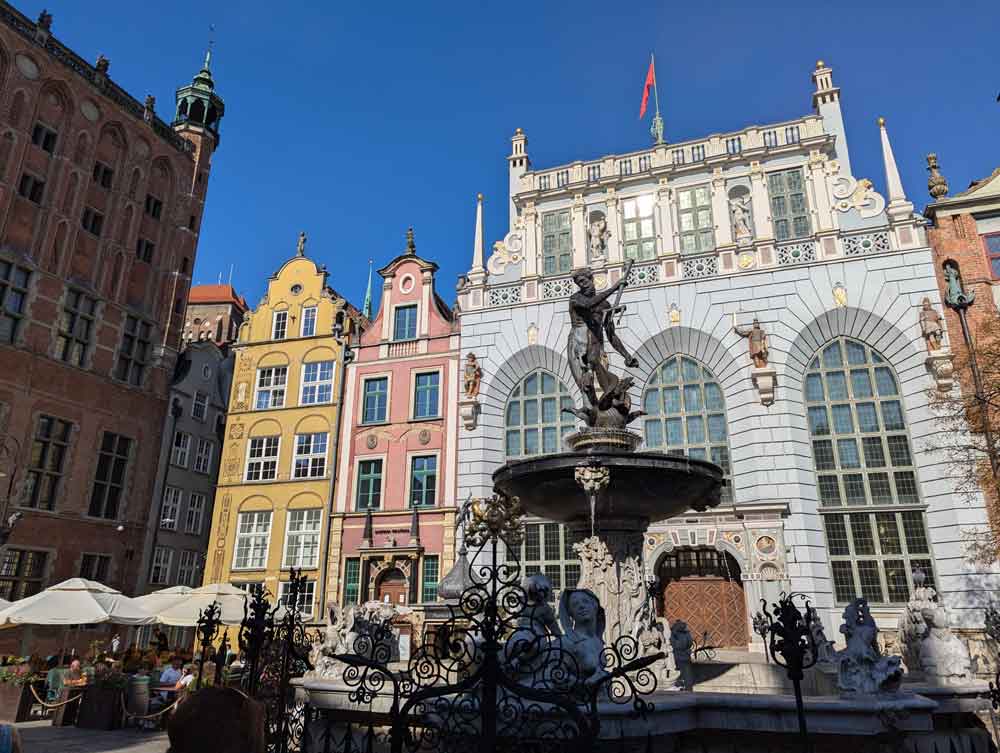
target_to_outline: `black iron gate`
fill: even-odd
[[[467,584],[437,638],[419,645],[405,665],[390,667],[392,626],[389,619],[354,634],[348,650],[333,657],[345,665],[342,677],[348,703],[335,708],[312,708],[308,713],[310,722],[304,750],[308,753],[350,753],[375,750],[420,751],[570,750],[583,753],[593,746],[600,733],[599,701],[631,705],[630,716],[641,716],[653,707],[644,697],[656,689],[656,678],[648,667],[664,655],[641,656],[638,642],[628,635],[600,648],[595,667],[583,660],[574,642],[594,637],[572,631],[560,636],[532,628],[533,623],[554,623],[553,609],[546,599],[523,589],[519,564],[505,554],[517,551],[521,514],[516,500],[495,497],[477,502],[468,539],[474,547]],[[603,611],[588,591],[583,600],[593,599],[598,625]]]

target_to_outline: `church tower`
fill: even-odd
[[[223,99],[216,93],[210,68],[211,60],[211,48],[206,54],[203,66],[191,83],[177,90],[175,118],[172,125],[176,132],[193,144],[195,167],[191,192],[196,204],[191,208],[197,212],[190,217],[188,229],[197,233],[206,195],[212,155],[217,148],[220,140],[219,128],[225,107]]]

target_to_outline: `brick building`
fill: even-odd
[[[0,315],[0,439],[6,513],[19,512],[0,566],[0,597],[16,600],[69,577],[84,575],[132,593],[137,581],[146,520],[150,510],[168,396],[203,211],[212,154],[218,145],[223,102],[214,91],[208,60],[190,85],[179,89],[176,116],[170,125],[156,115],[154,97],[138,101],[112,81],[107,58],[88,64],[52,34],[52,15],[43,12],[35,23],[5,3],[0,8]],[[22,631],[5,631],[0,652],[14,649]],[[42,650],[57,637],[36,628],[33,646]]]
[[[926,232],[934,257],[934,266],[942,296],[945,292],[944,264],[949,261],[957,263],[965,292],[975,294],[975,302],[965,310],[970,333],[974,340],[986,332],[986,328],[995,322],[1000,304],[1000,167],[985,179],[973,182],[968,189],[948,197],[948,183],[939,171],[937,155],[928,155],[928,188],[933,201],[923,212],[931,223]],[[953,309],[945,307],[944,312],[951,352],[955,354],[959,363],[963,363],[967,354],[959,316]],[[1000,532],[1000,513],[993,485],[984,485],[983,491],[988,501],[994,533]],[[969,370],[958,368],[955,376],[965,394],[973,394],[974,388]]]
[[[214,342],[218,347],[225,349],[237,339],[239,329],[249,308],[244,298],[229,284],[192,285],[189,295],[184,325],[183,340],[187,343],[206,340]]]

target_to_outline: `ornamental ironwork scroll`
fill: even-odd
[[[648,667],[665,656],[662,652],[645,656],[636,638],[626,635],[607,645],[598,639],[591,663],[578,644],[596,637],[581,632],[582,617],[567,630],[565,614],[561,614],[562,631],[555,627],[554,611],[545,594],[539,599],[538,574],[522,582],[521,569],[513,555],[521,512],[516,499],[497,497],[476,501],[474,535],[466,538],[473,547],[466,588],[458,599],[447,603],[451,614],[435,635],[416,648],[405,666],[391,667],[393,631],[391,617],[353,628],[347,642],[349,652],[332,657],[345,665],[338,685],[352,708],[312,708],[308,713],[310,720],[306,751],[359,751],[378,741],[394,753],[425,751],[570,750],[581,753],[592,748],[600,733],[599,703],[627,706],[626,716],[641,717],[654,708],[646,697],[656,690],[656,676]],[[578,592],[602,616],[603,611],[588,590],[565,589],[560,613]]]

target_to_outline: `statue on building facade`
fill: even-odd
[[[753,237],[752,231],[750,225],[750,197],[748,195],[741,197],[736,197],[730,198],[729,202],[732,219],[732,223],[734,240],[739,244],[745,244],[751,241]]]
[[[474,353],[469,353],[466,358],[463,375],[463,382],[465,397],[471,399],[478,397],[482,375],[482,370]]]
[[[903,672],[900,656],[883,656],[878,647],[878,629],[865,598],[857,598],[845,608],[843,615],[844,622],[839,631],[845,636],[846,648],[837,652],[838,668],[838,686],[842,692],[854,694],[870,694],[896,692],[902,680]]]
[[[942,346],[943,333],[942,316],[933,308],[929,298],[925,297],[922,302],[922,307],[919,316],[919,321],[922,335],[926,342],[928,352],[932,352],[940,350]]]
[[[611,235],[607,227],[607,220],[605,214],[600,211],[592,211],[589,216],[588,234],[590,259],[602,259],[606,256],[607,242]]]
[[[742,329],[736,325],[736,315],[734,312],[733,317],[733,329],[734,333],[743,338],[748,338],[749,354],[755,368],[763,368],[767,366],[768,362],[768,342],[766,333],[761,326],[758,319],[755,317],[750,329]]]
[[[951,308],[966,308],[974,302],[975,298],[975,291],[966,292],[963,287],[960,275],[958,264],[953,260],[949,259],[943,264],[943,272],[946,284],[945,301]]]
[[[627,367],[634,368],[639,365],[638,361],[627,349],[618,336],[615,329],[615,315],[622,310],[619,306],[621,292],[627,284],[627,278],[632,265],[630,260],[618,282],[601,292],[597,292],[591,270],[585,269],[574,273],[573,280],[579,289],[569,298],[569,308],[571,327],[567,344],[567,354],[573,379],[593,411],[599,410],[598,386],[605,395],[616,390],[619,386],[620,379],[609,371],[605,338],[624,359]],[[618,293],[613,306],[607,299]]]
[[[834,643],[828,639],[825,635],[823,624],[815,610],[808,611],[809,624],[809,628],[816,646],[816,662],[820,664],[833,664],[836,660],[836,652],[834,648]]]

